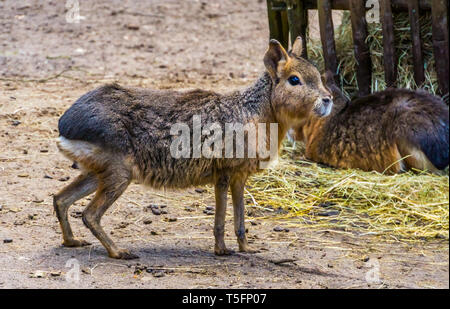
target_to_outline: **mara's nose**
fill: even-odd
[[[326,97],[322,99],[322,104],[326,106],[327,106],[333,103],[332,99],[330,97]]]
[[[332,101],[331,97],[324,97],[321,99],[321,103],[319,108],[318,106],[315,110],[317,116],[321,117],[325,117],[329,115],[331,113],[333,105],[333,101]]]

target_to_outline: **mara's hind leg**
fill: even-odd
[[[109,236],[104,231],[100,224],[101,218],[108,208],[119,198],[129,185],[131,180],[131,174],[126,168],[109,167],[109,169],[99,175],[99,187],[93,199],[83,213],[83,222],[103,245],[111,258],[122,259],[134,259],[139,257],[126,250],[119,249]]]
[[[79,176],[70,184],[53,197],[53,202],[54,208],[61,227],[63,239],[63,245],[69,247],[79,247],[89,245],[87,241],[75,239],[68,219],[68,208],[76,201],[96,191],[98,184],[96,176],[92,173],[87,174],[82,174]]]
[[[435,174],[439,174],[439,170],[430,162],[426,156],[421,150],[415,149],[411,149],[411,153],[410,156],[405,159],[406,164],[411,168],[422,171],[427,171]]]
[[[434,173],[439,175],[439,170],[432,164],[423,151],[416,147],[403,143],[399,144],[399,149],[401,156],[405,158],[404,161],[409,169],[415,169],[421,171],[426,171]]]

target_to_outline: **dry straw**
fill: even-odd
[[[364,172],[356,170],[342,170],[330,168],[302,160],[300,147],[291,147],[287,145],[277,166],[251,178],[246,199],[251,204],[257,202],[259,208],[278,209],[288,210],[280,217],[295,218],[289,221],[298,227],[323,228],[342,230],[360,235],[365,234],[377,235],[412,241],[435,238],[449,239],[449,181],[448,170],[444,176],[433,175],[425,173],[407,173],[389,176],[374,172]]]

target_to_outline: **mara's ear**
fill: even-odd
[[[330,91],[333,96],[334,101],[337,102],[339,101],[344,102],[350,102],[350,101],[343,93],[336,83],[333,72],[329,70],[328,70],[323,74],[322,75],[322,82],[327,89],[329,91]]]
[[[271,77],[274,82],[277,82],[279,78],[278,73],[278,67],[280,62],[287,62],[289,57],[286,51],[278,41],[272,38],[269,43],[269,47],[264,57],[264,62],[265,66]]]
[[[292,54],[293,54],[297,57],[301,57],[303,52],[303,39],[299,36],[298,36],[293,44],[292,50]]]
[[[322,74],[322,83],[326,86],[330,88],[330,87],[335,86],[335,84],[334,75],[332,71],[328,70],[326,72]]]

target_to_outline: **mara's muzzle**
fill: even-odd
[[[328,116],[331,113],[333,105],[333,101],[330,97],[327,97],[323,98],[318,98],[315,103],[313,109],[314,113],[319,117],[324,117]]]

